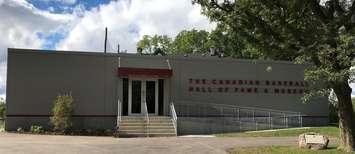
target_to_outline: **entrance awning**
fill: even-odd
[[[151,77],[164,78],[168,78],[172,76],[172,70],[170,69],[164,69],[146,68],[141,68],[123,67],[119,67],[118,70],[118,76],[121,77]]]

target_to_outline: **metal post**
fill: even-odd
[[[272,113],[268,112],[268,118],[269,124],[269,128],[272,129],[271,118],[271,114]]]
[[[107,26],[105,29],[105,34],[104,47],[104,53],[106,53],[107,47]]]
[[[288,124],[285,112],[284,115],[284,116],[286,128],[288,128]]]
[[[301,113],[299,113],[299,117],[300,127],[303,127],[302,124],[303,126],[302,121],[302,117]]]
[[[238,108],[238,121],[240,121],[240,108]]]
[[[254,109],[252,113],[253,115],[253,122],[255,122],[255,111]]]
[[[241,133],[242,129],[242,123],[243,122],[239,121],[239,130]]]
[[[255,125],[257,131],[257,123],[255,119],[255,110],[252,110],[253,120],[254,123]]]

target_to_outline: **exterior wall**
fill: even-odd
[[[172,81],[173,85],[172,100],[177,103],[191,103],[195,102],[200,103],[211,103],[236,105],[240,106],[265,108],[288,111],[301,112],[305,115],[310,116],[328,116],[328,103],[326,98],[320,98],[312,100],[311,102],[306,104],[302,103],[300,99],[302,95],[298,90],[305,90],[306,86],[295,86],[283,85],[284,81],[292,81],[294,85],[296,81],[303,82],[305,65],[297,65],[286,62],[254,61],[223,59],[217,59],[187,58],[172,61],[173,74]],[[240,92],[241,88],[253,88],[251,89],[257,88],[257,92]],[[282,85],[266,85],[266,81],[272,82],[273,81],[282,81]],[[278,93],[279,94],[274,93],[274,89],[283,89],[287,90],[284,94]],[[253,85],[243,83],[242,85],[238,84],[238,80],[247,81],[253,81]],[[266,71],[267,67],[273,68],[270,72]],[[206,79],[206,84],[202,84],[202,79]],[[223,91],[219,93],[218,88],[223,88]],[[200,79],[200,84],[196,84],[196,80]],[[236,80],[237,84],[232,84],[232,80]],[[193,87],[194,91],[189,91],[189,87]],[[207,92],[208,87],[211,88],[212,92]],[[266,87],[268,89],[268,93],[263,92]],[[291,95],[287,92],[288,89],[292,90]],[[297,94],[293,93],[293,89],[297,89]],[[226,85],[225,80],[229,80],[230,83]],[[217,84],[210,83],[215,79]],[[255,81],[259,81],[259,85],[255,85]],[[200,88],[200,92],[196,92],[196,88]],[[235,92],[235,88],[238,88],[239,92]],[[204,87],[206,92],[201,92]],[[218,83],[221,79],[223,84]],[[189,82],[192,78],[192,83]],[[227,91],[224,90],[228,87]]]
[[[305,115],[318,117],[323,116],[327,117],[328,113],[327,98],[322,98],[314,99],[309,103],[305,104],[300,101],[302,94],[297,90],[303,90],[308,89],[304,86],[298,86],[282,85],[278,86],[266,85],[266,81],[281,81],[288,81],[303,83],[305,65],[297,65],[287,62],[239,60],[226,58],[204,57],[182,57],[142,56],[128,55],[122,54],[120,59],[122,67],[158,68],[168,68],[167,58],[173,71],[173,75],[167,82],[170,86],[169,102],[180,103],[214,103],[235,105],[247,107],[254,107],[265,108],[288,111],[301,112]],[[228,80],[232,83],[232,80],[253,81],[259,81],[260,85],[252,84],[254,85],[246,84],[241,85],[237,84],[218,84],[219,80]],[[239,92],[235,92],[234,88],[258,88],[258,93]],[[205,88],[210,87],[213,92],[203,92],[189,91],[189,87],[200,88]],[[297,93],[285,94],[281,94],[281,89],[292,90],[296,89]],[[196,84],[195,81],[204,79],[207,80],[207,84]],[[228,92],[218,92],[218,88],[228,88]],[[274,94],[274,89],[280,89],[280,94]],[[266,87],[270,93],[262,92]],[[216,80],[217,84],[212,84],[211,80]],[[268,66],[273,70],[267,71]],[[189,82],[192,78],[192,83]],[[314,110],[315,107],[319,110]]]
[[[36,124],[48,127],[51,110],[54,100],[59,93],[66,93],[70,92],[75,100],[74,119],[81,121],[74,123],[74,127],[78,128],[96,126],[93,128],[109,128],[113,129],[116,124],[117,106],[117,101],[119,90],[117,86],[119,80],[116,76],[117,65],[118,65],[117,57],[97,55],[98,54],[66,54],[64,53],[58,54],[42,52],[22,52],[22,50],[9,49],[8,58],[7,89],[7,109],[6,130],[15,130],[19,127],[28,128],[32,125]]]
[[[74,124],[77,129],[92,129],[97,128],[112,129],[116,126],[117,106],[117,100],[122,101],[122,81],[117,75],[118,66],[124,67],[147,68],[160,68],[169,69],[169,65],[173,71],[173,77],[164,80],[164,114],[169,115],[168,103],[173,102],[178,105],[184,103],[205,103],[226,104],[250,107],[256,107],[299,112],[309,117],[318,117],[321,125],[327,123],[328,106],[325,98],[316,99],[308,104],[302,104],[300,100],[301,94],[280,94],[273,93],[274,89],[302,89],[302,87],[288,86],[274,86],[266,85],[266,81],[303,81],[303,71],[306,66],[302,65],[296,65],[286,62],[239,60],[224,58],[209,57],[151,56],[140,56],[129,54],[111,54],[76,52],[65,52],[59,51],[51,52],[16,49],[9,49],[7,81],[7,111],[6,130],[15,130],[19,127],[27,128],[35,123],[44,126],[49,126],[50,111],[54,99],[60,92],[71,92],[75,100]],[[241,84],[212,84],[213,79],[217,82],[227,80],[231,82],[235,80],[260,81],[259,85]],[[234,92],[235,88],[257,88],[258,92]],[[195,127],[193,122],[180,122],[185,124],[184,128],[179,128],[180,132]],[[197,92],[196,88],[210,88],[212,92]],[[206,79],[208,84],[196,84],[196,80]],[[270,93],[263,93],[264,88],[269,88]],[[227,88],[227,91],[219,92],[219,88]],[[272,67],[272,71],[266,71],[267,67]],[[193,87],[193,92],[189,89]]]

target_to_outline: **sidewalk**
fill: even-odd
[[[281,145],[285,146],[292,145],[297,145],[297,137],[259,137],[237,138],[231,138],[223,137],[225,138],[211,137],[176,137],[154,138],[124,138],[102,137],[72,136],[37,135],[6,133],[0,133],[0,154],[15,153],[22,153],[45,154],[49,153],[58,154],[76,153],[95,154],[109,154],[114,153],[131,154],[142,153],[146,154],[155,153],[167,154],[184,153],[199,153],[204,154],[208,153],[212,154],[221,153],[226,153],[225,150],[231,148],[241,146],[239,147],[248,146],[260,146]]]

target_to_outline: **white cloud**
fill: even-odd
[[[57,48],[63,50],[75,50],[98,51],[103,51],[104,41],[104,28],[108,26],[110,46],[115,50],[118,42],[122,48],[132,52],[136,51],[136,43],[143,35],[164,34],[173,37],[179,32],[184,29],[191,29],[191,28],[211,30],[215,25],[210,23],[207,18],[200,14],[200,9],[197,5],[192,5],[190,0],[178,0],[174,1],[160,0],[136,0],[134,1],[122,0],[120,1],[113,1],[108,4],[93,9],[84,13],[82,18],[78,19],[78,23],[70,32],[67,38],[63,40],[58,44]]]
[[[41,48],[48,40],[43,39],[47,36],[54,33],[69,34],[57,45],[57,49],[72,50],[103,51],[104,27],[109,27],[109,41],[112,48],[116,48],[118,41],[122,49],[126,49],[130,51],[135,51],[136,42],[144,35],[161,34],[166,34],[173,37],[181,30],[193,28],[210,30],[215,26],[209,23],[206,17],[199,14],[199,7],[191,4],[190,0],[177,0],[173,1],[159,0],[133,0],[135,1],[126,0],[112,1],[108,4],[99,6],[88,11],[81,5],[76,5],[71,14],[66,12],[62,14],[56,14],[49,10],[39,10],[25,0],[0,0],[0,16],[1,20],[0,25],[0,95],[4,95],[6,83],[6,64],[7,48]],[[74,4],[77,0],[55,0],[68,5]],[[68,7],[64,4],[63,7]],[[40,34],[44,37],[37,35]]]
[[[5,91],[6,83],[6,73],[7,48],[41,48],[45,40],[39,38],[37,33],[41,33],[45,34],[53,32],[60,25],[74,18],[70,15],[64,15],[52,14],[48,12],[42,11],[37,9],[27,2],[23,0],[0,0],[0,20],[1,18],[0,27],[0,91],[0,95],[4,95]]]
[[[143,35],[164,34],[173,37],[182,30],[191,28],[210,30],[214,28],[216,24],[211,24],[206,17],[200,14],[200,7],[196,5],[192,5],[190,0],[124,0],[112,1],[109,3],[87,11],[82,5],[76,5],[71,14],[57,14],[47,11],[39,10],[25,0],[0,0],[0,16],[1,20],[0,25],[0,97],[4,91],[6,80],[6,51],[8,47],[27,48],[41,48],[45,41],[37,36],[37,33],[41,33],[45,36],[54,33],[69,34],[57,44],[56,48],[61,50],[98,51],[103,51],[104,33],[104,28],[108,27],[109,32],[108,36],[110,45],[112,51],[116,49],[117,43],[120,43],[121,49],[125,49],[131,52],[135,52],[136,48],[136,43]],[[55,0],[68,4],[74,4],[76,0]],[[350,85],[355,89],[355,84]],[[63,7],[69,7],[64,4]]]

